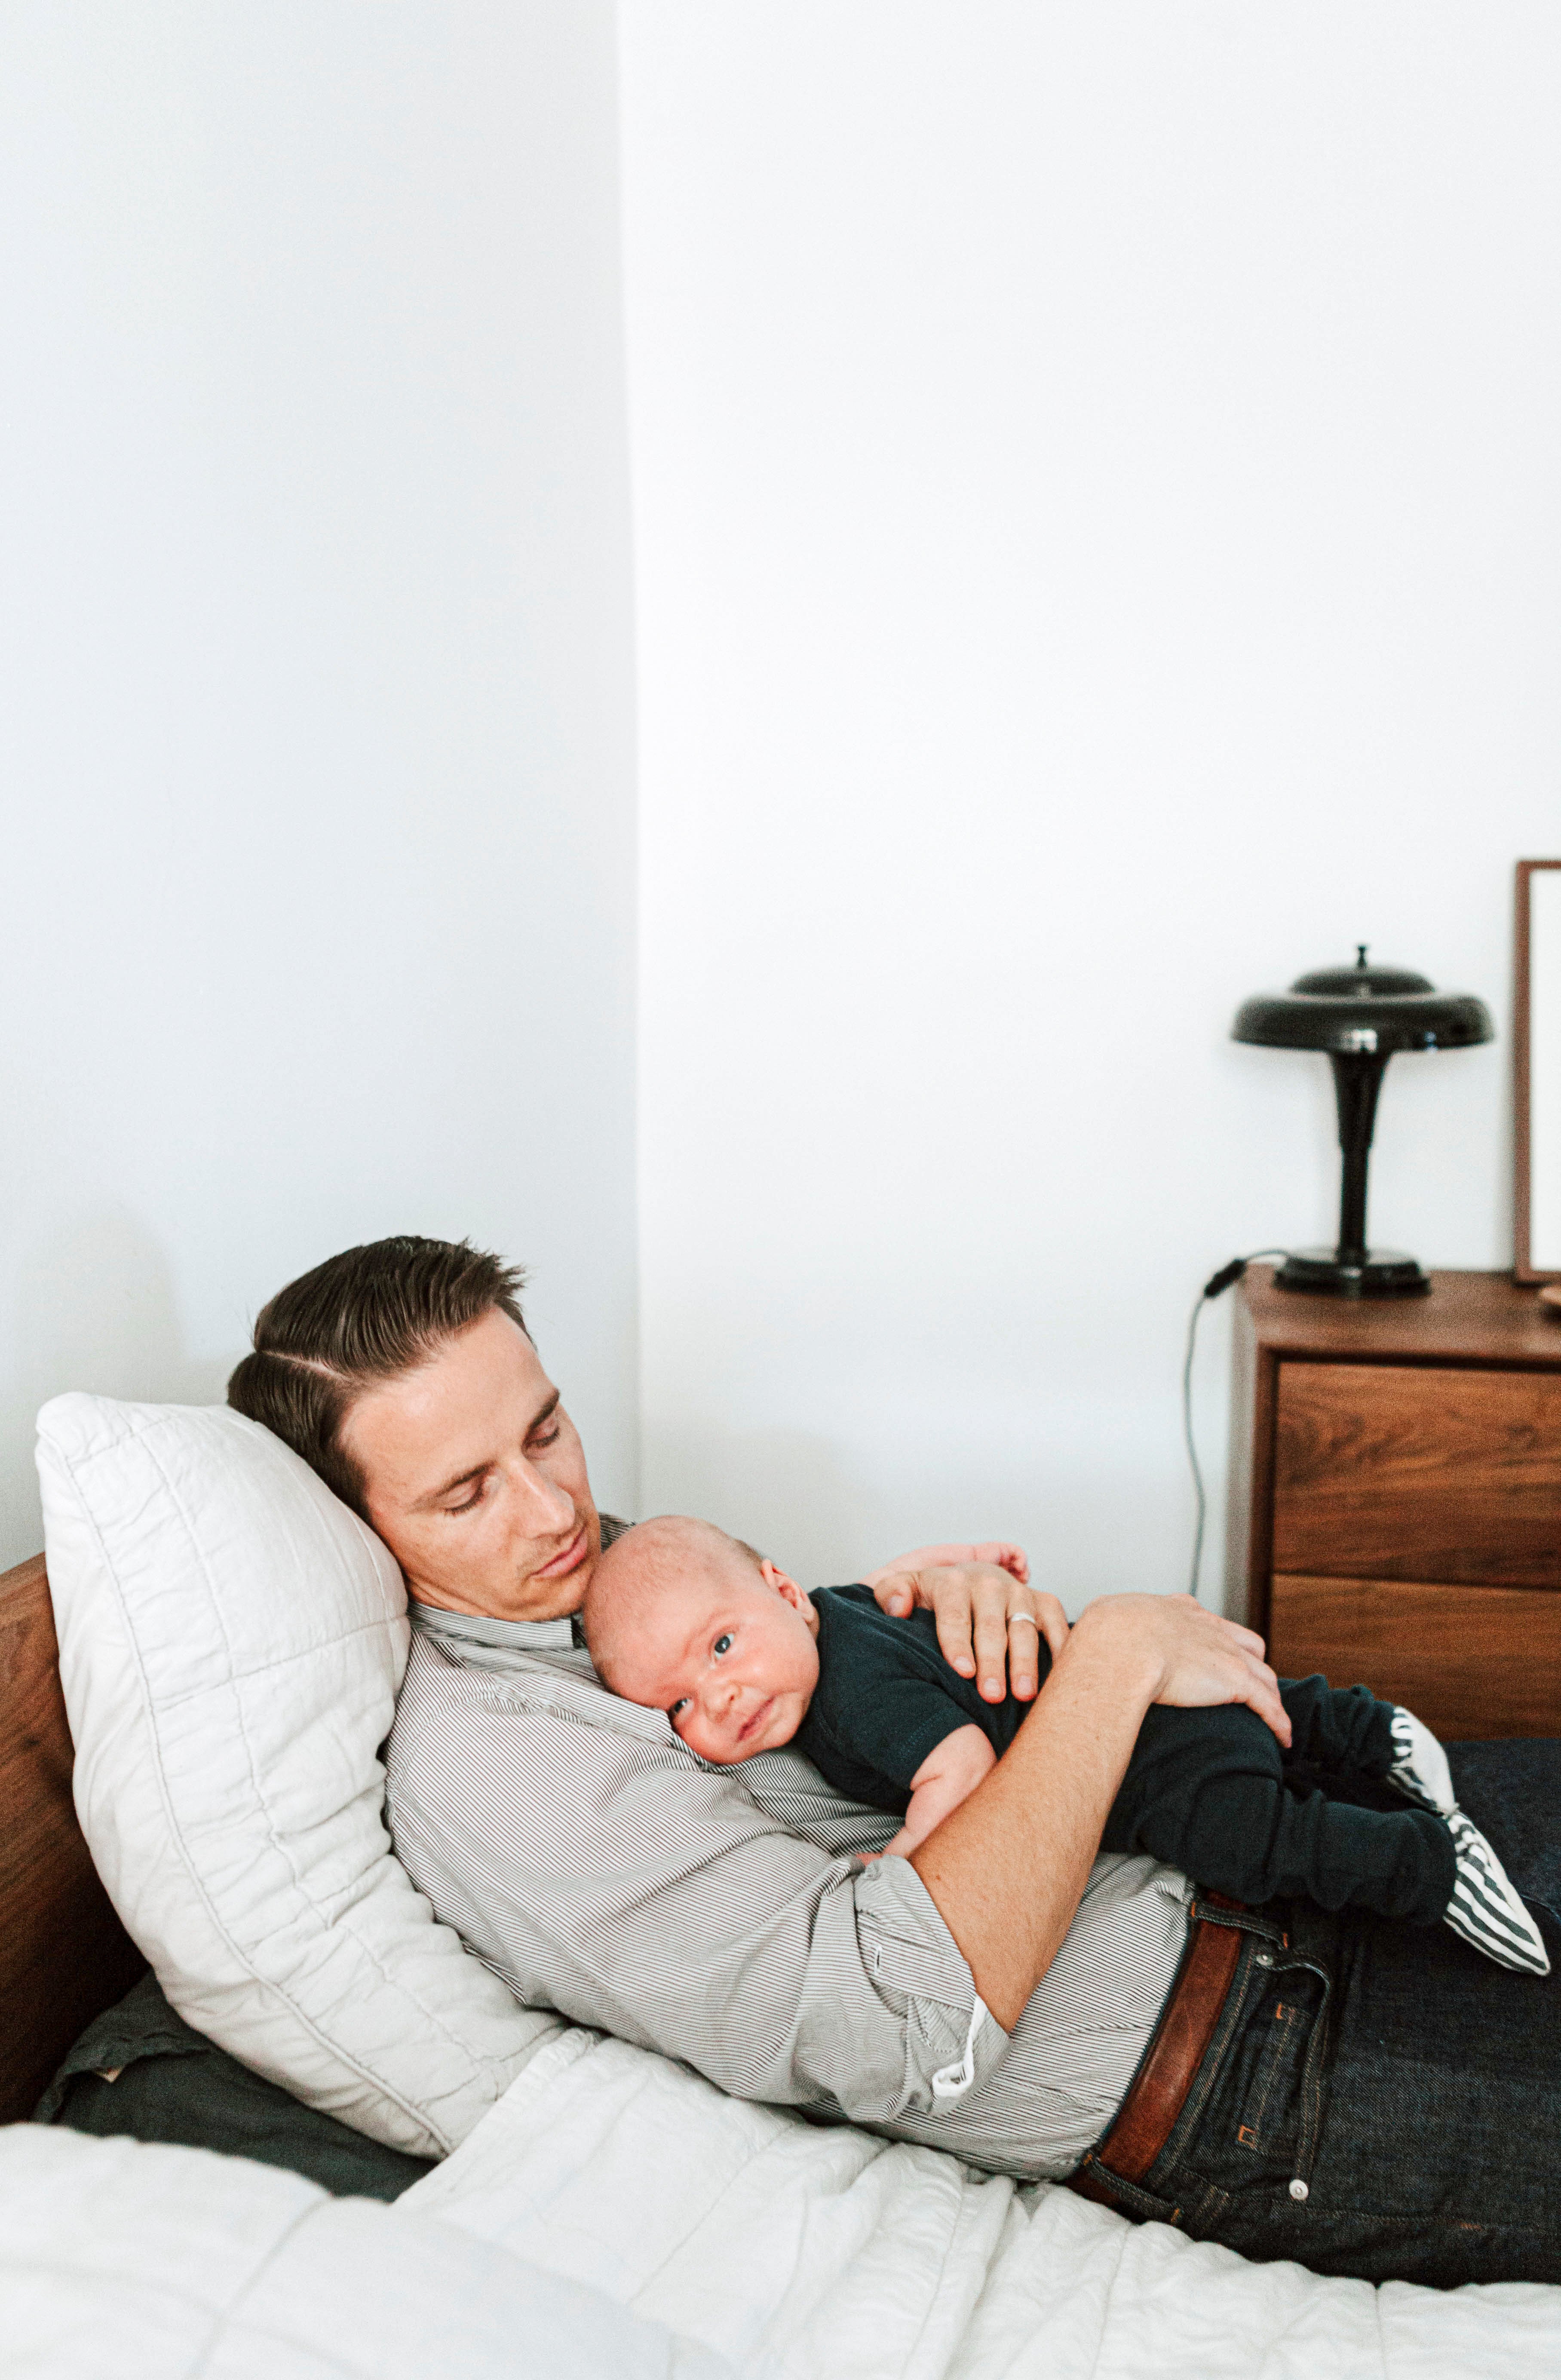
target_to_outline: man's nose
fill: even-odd
[[[516,1488],[524,1513],[536,1535],[562,1535],[573,1529],[576,1517],[574,1500],[566,1489],[552,1481],[522,1456],[516,1467]]]

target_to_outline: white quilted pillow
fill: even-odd
[[[53,1400],[40,1414],[38,1459],[64,1693],[76,1749],[75,1800],[83,1831],[117,1912],[184,2018],[250,2067],[372,2137],[411,2153],[438,2156],[457,2144],[561,2022],[524,2009],[434,1916],[393,1856],[383,1820],[382,1745],[405,1664],[408,1631],[400,1571],[381,1543],[278,1439],[229,1409],[142,1406],[74,1393]]]

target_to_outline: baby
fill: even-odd
[[[865,1585],[807,1593],[775,1564],[705,1521],[667,1516],[631,1529],[599,1560],[581,1615],[593,1662],[606,1685],[627,1700],[665,1711],[679,1738],[704,1761],[724,1767],[793,1743],[841,1793],[904,1818],[886,1852],[907,1856],[980,1782],[1012,1740],[1030,1705],[988,1702],[942,1658],[930,1614],[886,1618]],[[1498,1964],[1540,1974],[1550,1971],[1543,1938],[1491,1846],[1457,1804],[1444,1750],[1417,1718],[1357,1687],[1337,1692],[1320,1677],[1279,1683],[1294,1738],[1289,1753],[1247,1706],[1150,1707],[1102,1838],[1103,1851],[1148,1852],[1248,1904],[1304,1892],[1328,1909],[1354,1905],[1423,1925],[1443,1922]],[[1334,1795],[1352,1780],[1389,1784],[1417,1806],[1385,1813]]]

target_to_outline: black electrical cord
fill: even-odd
[[[1192,1417],[1192,1386],[1197,1327],[1205,1304],[1214,1301],[1242,1277],[1249,1264],[1265,1257],[1288,1256],[1287,1248],[1264,1248],[1231,1260],[1214,1273],[1199,1293],[1189,1319],[1182,1378],[1182,1414],[1184,1437],[1196,1498],[1196,1519],[1189,1591],[1194,1598],[1198,1598],[1202,1554],[1206,1521],[1206,1492],[1196,1447]]]

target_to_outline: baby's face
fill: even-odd
[[[803,1590],[768,1563],[763,1575],[739,1556],[729,1564],[701,1568],[639,1614],[631,1642],[616,1645],[612,1661],[613,1689],[636,1703],[666,1711],[679,1737],[704,1760],[722,1766],[736,1763],[790,1742],[805,1717],[818,1678],[818,1660],[810,1604]]]

